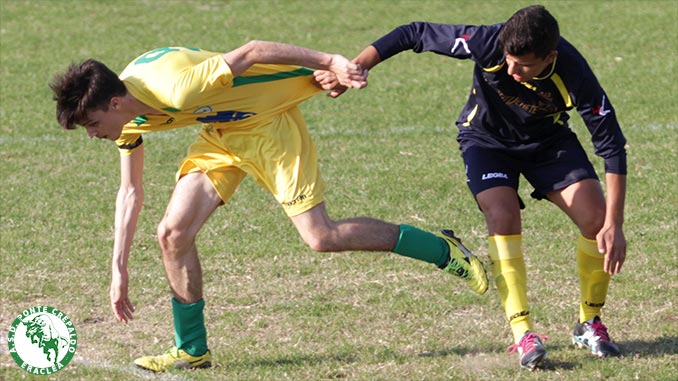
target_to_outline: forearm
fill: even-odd
[[[304,66],[309,68],[326,70],[330,68],[332,61],[332,54],[317,51],[298,46],[275,42],[263,41],[253,41],[249,43],[252,47],[251,52],[254,56],[253,61],[260,63],[277,63]]]
[[[121,187],[118,193],[116,201],[115,224],[115,237],[112,264],[112,270],[117,273],[126,271],[132,242],[138,219],[143,203],[143,189]]]
[[[606,191],[607,195],[606,200],[606,210],[605,225],[609,225],[622,226],[624,219],[624,211],[626,188],[626,175],[611,173],[606,173],[605,177],[606,185]]]
[[[364,69],[369,70],[381,62],[381,58],[376,48],[372,45],[367,46],[357,57],[353,59],[353,62],[359,64]]]
[[[454,31],[448,29],[453,27],[449,25],[440,25],[421,22],[414,22],[409,24],[399,26],[375,41],[363,50],[353,61],[368,70],[385,60],[404,51],[412,50],[416,52],[421,52],[427,48],[434,51],[444,49],[437,46],[442,40],[443,45],[445,40],[440,38],[440,35],[452,37]]]
[[[253,64],[281,64],[302,66],[314,69],[327,70],[331,70],[333,55],[297,46],[277,42],[261,41],[251,41],[240,47],[230,52],[221,55],[229,65],[236,76],[242,73]]]

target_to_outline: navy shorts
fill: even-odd
[[[466,167],[467,184],[474,196],[487,189],[499,186],[508,186],[518,190],[520,173],[535,188],[532,197],[539,200],[546,198],[547,193],[556,190],[562,189],[572,184],[588,178],[599,179],[583,148],[574,134],[547,146],[518,150],[489,148],[471,145],[463,149],[462,156]]]

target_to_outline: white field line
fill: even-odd
[[[336,126],[308,128],[312,136],[336,135],[351,136],[397,134],[404,134],[425,129],[428,131],[445,132],[449,130],[453,131],[454,126],[446,127],[408,126],[396,126],[386,127],[377,131],[368,131],[360,128],[346,129]],[[52,134],[33,137],[12,137],[0,136],[0,145],[6,144],[27,143],[59,142],[90,140],[81,129],[73,131],[63,131],[63,134],[55,135]],[[144,134],[144,140],[153,140],[151,139],[163,140],[176,139],[177,129]],[[188,126],[189,129],[196,126]],[[196,136],[198,130],[195,130]]]
[[[192,379],[176,374],[161,373],[157,374],[147,371],[145,371],[131,364],[122,366],[109,364],[105,362],[87,359],[76,354],[71,363],[88,368],[93,369],[107,370],[114,371],[119,373],[133,376],[134,379],[146,380],[189,381]]]
[[[456,135],[456,127],[452,125],[448,126],[387,126],[374,130],[367,130],[359,128],[344,129],[340,126],[332,126],[308,127],[312,136],[326,136],[330,135],[351,136],[376,136],[397,135],[406,134],[418,131],[437,132],[445,133],[450,132]],[[8,145],[20,143],[34,143],[63,142],[89,140],[83,131],[75,130],[77,131],[66,131],[62,134],[56,135],[45,135],[34,137],[12,137],[0,136],[0,145]],[[635,125],[629,126],[622,126],[622,130],[661,131],[675,130],[678,129],[678,124],[651,124],[642,126]],[[164,140],[175,139],[176,130],[168,130],[143,135],[145,140]]]
[[[176,374],[157,374],[138,368],[132,364],[120,366],[101,361],[92,360],[79,355],[77,353],[68,366],[77,365],[92,369],[106,370],[113,371],[123,374],[133,376],[133,379],[146,380],[175,381],[189,381],[193,379]],[[8,341],[6,335],[2,334],[0,337],[0,357],[4,357],[3,362],[11,363],[11,366],[17,366],[11,357],[8,350]]]

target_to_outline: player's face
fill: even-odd
[[[506,53],[505,58],[508,73],[515,81],[520,82],[528,81],[539,76],[546,71],[549,66],[554,60],[557,54],[554,51],[545,58],[540,58],[531,53],[520,56],[516,56]]]
[[[120,137],[123,127],[129,120],[122,114],[109,107],[108,111],[99,110],[87,112],[86,120],[81,124],[86,130],[89,137],[92,138],[107,139],[115,141]]]

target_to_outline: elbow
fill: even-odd
[[[129,187],[121,187],[118,193],[118,197],[117,199],[119,204],[122,204],[135,207],[136,208],[140,208],[143,202],[144,196],[144,192],[143,187],[139,186],[131,186]]]
[[[241,47],[242,50],[245,55],[257,55],[262,48],[263,41],[259,40],[250,40]]]

